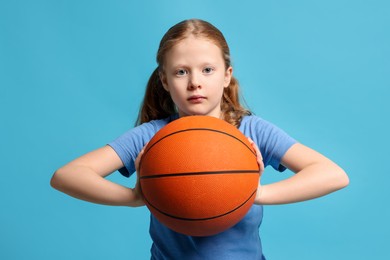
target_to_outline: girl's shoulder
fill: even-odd
[[[270,165],[276,170],[280,171],[284,171],[286,169],[280,162],[285,152],[297,141],[289,135],[283,130],[277,126],[270,122],[262,118],[255,115],[250,115],[244,117],[241,122],[239,130],[244,133],[245,136],[249,137],[256,143],[260,150],[263,157],[263,161],[265,166]]]
[[[292,141],[294,139],[289,136],[284,130],[267,120],[255,115],[248,115],[243,117],[240,125],[239,130],[247,136],[251,137],[253,140],[258,139],[263,141],[273,139],[275,138],[280,139],[288,139]]]
[[[177,113],[172,115],[166,118],[153,120],[142,124],[134,128],[133,131],[145,133],[154,134],[160,130],[162,128],[171,122],[177,119],[178,117]]]
[[[240,125],[240,130],[248,128],[251,128],[264,129],[264,127],[276,127],[272,123],[256,115],[250,114],[252,115],[247,115],[242,118]]]

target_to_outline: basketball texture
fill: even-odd
[[[176,120],[162,128],[149,142],[141,159],[140,166],[140,184],[146,206],[157,219],[171,229],[177,232],[192,236],[210,236],[221,232],[233,226],[243,218],[253,204],[259,181],[259,169],[255,152],[247,139],[237,128],[222,120],[207,116],[188,116]]]

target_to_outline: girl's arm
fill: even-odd
[[[82,156],[67,164],[56,171],[51,180],[52,187],[69,195],[80,199],[95,203],[109,205],[131,206],[135,207],[144,205],[142,198],[139,191],[138,185],[133,189],[109,181],[104,178],[113,172],[123,167],[122,161],[113,149],[109,146],[105,146]]]
[[[260,184],[255,201],[256,204],[283,204],[303,201],[319,197],[335,191],[347,186],[349,182],[348,176],[338,165],[319,153],[301,144],[297,143],[290,148],[282,158],[280,163],[297,174],[287,179],[274,183],[262,186]]]

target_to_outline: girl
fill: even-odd
[[[207,115],[223,119],[237,127],[249,138],[257,152],[261,175],[265,166],[271,165],[276,170],[283,171],[287,168],[296,173],[288,179],[275,183],[258,187],[255,203],[245,217],[235,226],[217,235],[208,237],[192,237],[176,233],[163,225],[151,214],[150,233],[153,243],[151,250],[152,259],[264,259],[258,229],[262,219],[262,205],[289,203],[312,199],[330,193],[346,186],[350,180],[341,168],[319,153],[297,142],[280,129],[260,118],[253,115],[240,104],[238,94],[238,83],[233,76],[228,45],[222,33],[210,23],[200,20],[193,19],[181,22],[170,28],[161,40],[157,55],[158,66],[150,77],[136,127],[132,129],[108,145],[80,157],[57,170],[51,179],[51,185],[55,188],[77,198],[100,204],[128,206],[135,207],[144,205],[138,182],[134,188],[128,188],[106,180],[106,176],[117,170],[128,177],[137,169],[145,145],[159,129],[177,118],[192,115]]]

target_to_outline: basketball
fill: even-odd
[[[236,127],[220,119],[208,116],[187,116],[178,119],[168,124],[155,134],[146,147],[140,163],[139,180],[145,204],[154,216],[163,224],[176,232],[192,236],[210,236],[222,232],[238,223],[247,213],[254,201],[259,181],[259,168],[255,152],[248,140]]]

